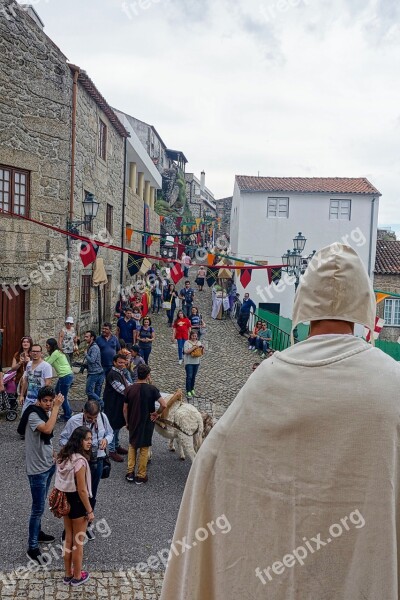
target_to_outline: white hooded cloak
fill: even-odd
[[[400,537],[399,473],[400,453],[400,367],[389,356],[353,335],[334,335],[313,336],[264,361],[250,377],[232,404],[206,439],[193,463],[183,497],[160,600],[395,600],[399,599],[398,568]],[[360,323],[373,329],[375,313],[374,295],[369,279],[357,254],[349,247],[337,244],[318,252],[296,295],[293,326],[302,320],[337,319]]]

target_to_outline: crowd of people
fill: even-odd
[[[95,539],[92,528],[99,486],[102,479],[108,476],[112,461],[122,463],[127,456],[126,482],[142,485],[148,481],[147,467],[155,422],[166,405],[160,391],[152,383],[149,364],[157,334],[142,300],[138,296],[128,299],[120,298],[116,306],[116,325],[104,321],[99,336],[92,330],[84,331],[82,346],[72,317],[68,316],[58,336],[47,338],[45,350],[28,336],[23,337],[13,359],[12,366],[22,412],[17,431],[26,443],[26,468],[32,497],[27,556],[38,565],[45,564],[45,559],[40,550],[40,544],[54,542],[53,536],[42,531],[41,522],[54,473],[56,486],[50,496],[50,505],[55,515],[57,510],[51,504],[56,496],[59,507],[61,494],[68,512],[57,514],[64,519],[63,539],[65,546],[65,585],[78,586],[88,581],[89,573],[83,570],[83,543],[75,544],[77,537],[89,540]],[[178,364],[185,367],[187,398],[195,397],[196,378],[205,350],[203,339],[207,325],[195,302],[196,294],[204,288],[205,270],[198,269],[195,292],[188,278],[177,290],[174,283],[164,280],[153,265],[153,282],[151,310],[155,314],[163,312],[177,346]],[[86,397],[82,412],[73,413],[69,399],[70,389],[74,382],[73,368],[79,365],[81,373],[87,371],[85,391]],[[260,321],[249,337],[249,348],[267,353],[272,334]],[[63,423],[58,452],[53,445],[54,429],[57,421]],[[129,433],[129,444],[125,449],[119,436],[125,427]]]

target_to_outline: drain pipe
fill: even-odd
[[[122,215],[121,238],[121,246],[123,249],[125,242],[125,222],[126,200],[126,192],[127,170],[127,139],[125,136],[124,141],[124,163],[123,184],[122,207]],[[120,294],[122,294],[123,284],[124,255],[121,251],[120,274]]]
[[[70,201],[69,206],[68,221],[72,223],[74,212],[74,194],[75,172],[76,133],[76,119],[77,103],[78,79],[80,71],[78,67],[74,67],[72,103],[71,139],[71,158],[70,181]],[[71,296],[70,292],[72,273],[72,262],[68,259],[66,282],[66,316],[70,315]],[[69,259],[71,258],[71,242],[69,237],[67,237],[67,255]]]
[[[368,268],[368,274],[371,279],[372,276],[372,249],[373,233],[374,213],[376,197],[373,197],[371,203],[370,225],[370,234],[369,247]]]

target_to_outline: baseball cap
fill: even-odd
[[[65,323],[69,323],[73,324],[74,322],[74,321],[73,317],[70,316],[66,317],[65,322]]]

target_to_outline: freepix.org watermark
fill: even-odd
[[[65,555],[72,552],[66,549],[64,544],[51,544],[42,555],[43,566],[30,559],[27,564],[18,567],[9,573],[0,573],[0,580],[3,585],[3,590],[7,589],[10,590],[14,589],[19,580],[25,580],[29,578],[30,574],[49,569],[54,567],[54,562],[62,560]],[[106,539],[111,536],[112,531],[105,518],[94,522],[92,531],[95,538],[98,534],[102,538]],[[81,532],[76,535],[73,550],[78,546],[87,544],[88,539],[85,532]]]
[[[189,541],[185,535],[181,540],[174,540],[169,548],[165,548],[161,550],[155,555],[149,556],[146,562],[141,562],[127,571],[120,569],[118,575],[123,579],[123,583],[129,584],[129,580],[136,581],[136,575],[141,576],[151,570],[157,570],[162,566],[166,568],[169,560],[174,556],[178,556],[189,551],[200,543],[204,542],[211,536],[221,534],[225,535],[231,531],[231,525],[224,513],[216,519],[207,523],[205,527],[201,527],[196,530],[194,534],[194,538]]]
[[[282,575],[286,570],[292,568],[297,564],[303,566],[308,556],[322,549],[351,529],[352,524],[356,530],[365,527],[365,519],[357,508],[348,516],[341,518],[339,523],[335,523],[330,526],[328,532],[328,537],[322,539],[320,533],[310,539],[303,537],[303,544],[292,550],[291,553],[285,554],[281,560],[276,561],[271,565],[263,569],[256,567],[255,574],[260,581],[264,585],[273,580],[274,576]]]

